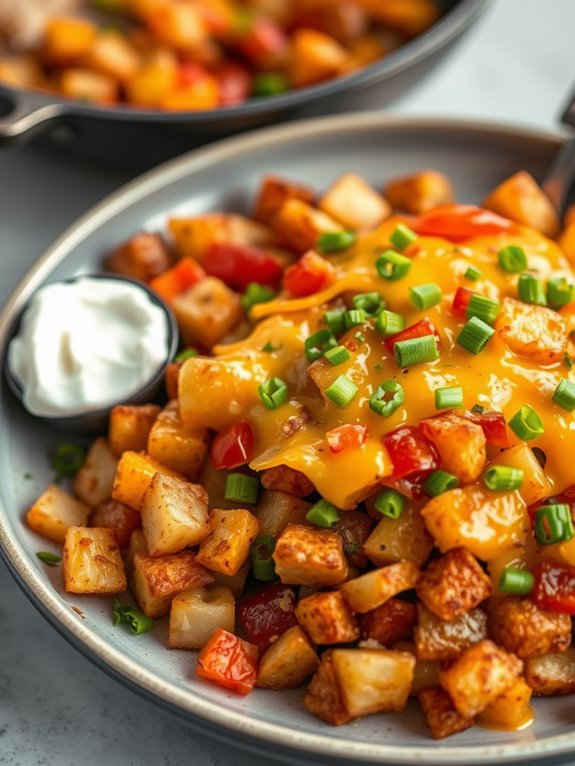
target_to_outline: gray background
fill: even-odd
[[[177,719],[121,687],[76,652],[35,612],[0,562],[0,763],[27,766],[44,764],[97,766],[168,765],[190,762],[195,766],[262,766],[270,760],[241,753],[232,747],[198,735]],[[573,35],[575,28],[575,0],[496,0],[451,57],[413,91],[393,105],[394,111],[403,114],[444,115],[517,122],[540,127],[553,127],[575,81],[575,61]],[[0,305],[45,247],[79,214],[129,178],[129,174],[90,167],[44,155],[23,147],[0,151]]]

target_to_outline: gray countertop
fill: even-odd
[[[242,753],[234,748],[196,734],[176,718],[130,692],[96,668],[67,644],[27,601],[0,562],[0,763],[17,765],[98,766],[104,761],[108,766],[193,764],[197,766],[262,766],[270,760]],[[520,122],[545,128],[553,127],[575,81],[574,47],[575,7],[573,0],[496,0],[448,60],[406,96],[394,104],[394,111],[403,114],[444,115]],[[37,256],[74,218],[126,180],[130,174],[97,169],[20,147],[0,151],[0,306]]]

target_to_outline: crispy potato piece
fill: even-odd
[[[137,50],[126,36],[114,30],[100,30],[98,35],[94,41],[86,58],[86,63],[90,68],[121,81],[126,81],[135,75],[141,63],[141,58]]]
[[[440,683],[451,698],[458,713],[464,717],[471,718],[481,712],[498,697],[515,683],[523,668],[523,662],[515,656],[497,647],[492,641],[485,639],[466,649],[454,663],[440,672]]]
[[[422,660],[416,656],[416,650],[415,646],[412,642],[404,641],[398,641],[391,646],[394,651],[408,652],[413,655],[415,659],[415,665],[413,678],[410,691],[410,696],[417,696],[421,690],[439,686],[439,676],[441,665],[439,662],[429,661]]]
[[[439,416],[422,420],[419,425],[422,432],[434,445],[439,453],[444,470],[454,474],[465,484],[475,481],[484,470],[486,459],[486,439],[482,427],[453,412],[449,412]]]
[[[363,548],[364,544],[368,538],[374,523],[371,518],[363,512],[356,510],[349,510],[342,514],[340,519],[332,529],[341,537],[345,554],[348,560],[351,565],[362,569],[366,567],[368,560]]]
[[[487,468],[498,465],[513,467],[522,469],[524,473],[523,482],[518,492],[527,506],[531,505],[544,498],[549,497],[552,493],[552,488],[548,478],[533,452],[524,441],[514,446],[501,452],[489,462]]]
[[[148,282],[153,278],[160,275],[173,265],[174,258],[160,235],[153,233],[141,232],[133,237],[118,248],[107,257],[104,263],[104,267],[108,271],[137,279],[141,281]]]
[[[219,279],[215,277],[205,277],[184,293],[175,297],[172,302],[172,307],[178,321],[184,344],[193,345],[197,343],[209,349],[217,343],[233,329],[243,319],[243,312],[239,295],[228,287]]]
[[[333,660],[333,650],[328,650],[322,654],[320,663],[308,687],[304,702],[306,708],[310,712],[329,724],[336,726],[344,724],[353,720],[353,716],[349,713],[345,706],[339,681],[335,671]]]
[[[73,484],[73,492],[81,500],[94,508],[110,498],[111,496],[117,465],[117,460],[108,443],[103,437],[99,437],[93,442],[88,451],[85,461],[76,475]]]
[[[507,651],[512,652],[522,659],[564,651],[570,646],[572,629],[571,620],[567,614],[540,609],[530,599],[511,596],[491,599],[488,605],[489,629],[492,638]]]
[[[164,466],[143,452],[128,452],[123,453],[118,463],[112,494],[112,498],[139,511],[144,494],[156,473],[168,476],[172,476],[184,480],[184,477]]]
[[[174,400],[170,402],[159,414],[149,434],[147,445],[147,450],[149,455],[171,469],[178,472],[192,480],[196,478],[204,462],[207,452],[209,433],[207,429],[199,428],[188,428],[182,422],[180,415],[178,402]]]
[[[532,690],[521,677],[513,685],[486,707],[477,719],[479,724],[501,728],[505,730],[518,730],[533,718],[533,714],[529,704],[532,696]]]
[[[426,528],[425,524],[419,510],[414,505],[408,505],[398,520],[383,516],[365,542],[363,548],[364,552],[371,561],[378,566],[382,566],[405,560],[413,562],[417,567],[422,567],[430,556],[433,546],[433,540]],[[368,508],[373,508],[373,502],[377,496],[367,501]]]
[[[223,629],[233,633],[235,624],[235,604],[234,597],[230,589],[221,585],[209,585],[190,589],[176,595],[171,604],[169,627],[169,648],[184,649],[202,649],[217,629]]]
[[[364,613],[374,610],[399,593],[414,588],[418,581],[421,571],[411,562],[406,561],[393,564],[386,567],[374,570],[342,584],[341,590],[345,598],[354,612]]]
[[[437,3],[432,0],[387,0],[383,2],[379,0],[359,0],[360,5],[368,9],[370,14],[390,28],[408,37],[413,37],[420,34],[437,21],[440,12]]]
[[[360,616],[359,621],[362,640],[374,639],[381,645],[388,647],[399,641],[411,639],[413,635],[413,631],[417,621],[417,614],[415,605],[399,599],[392,598],[379,607]]]
[[[248,511],[244,509],[225,510],[215,509],[210,512],[211,532],[202,542],[197,556],[197,561],[209,569],[225,575],[236,575],[250,554],[251,545],[258,533],[260,528],[259,521]]]
[[[295,524],[285,528],[276,543],[273,556],[277,573],[283,583],[296,585],[331,586],[341,584],[348,575],[348,567],[340,537],[333,531],[306,527]]]
[[[298,687],[306,678],[316,671],[319,664],[319,659],[303,630],[298,626],[293,626],[280,636],[262,655],[259,662],[256,684],[257,687],[278,690],[285,690]]]
[[[271,175],[267,175],[262,182],[255,207],[254,217],[258,220],[267,224],[271,224],[275,216],[279,211],[284,201],[289,198],[298,199],[308,204],[312,204],[315,196],[312,188],[308,186],[296,183]]]
[[[459,656],[468,647],[488,637],[487,626],[487,616],[483,610],[479,608],[471,609],[453,620],[449,621],[439,618],[423,604],[417,604],[418,622],[415,632],[416,655],[418,659],[443,662],[452,660]]]
[[[170,218],[168,224],[170,232],[174,240],[177,253],[181,258],[189,256],[202,263],[207,253],[213,244],[222,243],[255,246],[263,246],[273,244],[275,238],[272,230],[268,227],[249,218],[237,214],[221,213],[211,213],[200,216],[188,218]]]
[[[90,20],[71,16],[52,16],[46,22],[44,29],[42,56],[47,63],[57,66],[68,66],[77,62],[90,51],[97,34],[97,25]]]
[[[318,204],[319,208],[349,229],[356,230],[374,229],[391,215],[391,207],[383,197],[377,192],[359,175],[353,173],[349,173],[342,176],[330,186],[321,198]]]
[[[124,566],[116,538],[112,530],[105,528],[69,527],[66,532],[63,551],[63,567],[64,587],[67,592],[81,594],[117,594],[127,589],[127,583]]]
[[[570,222],[566,222],[565,227],[558,239],[558,244],[566,257],[572,265],[575,263],[575,219]]]
[[[559,230],[559,222],[557,213],[551,202],[532,176],[527,171],[519,171],[499,185],[483,201],[483,207],[523,225],[536,229],[546,236],[554,238]]]
[[[324,233],[343,230],[341,224],[325,213],[313,207],[299,199],[287,198],[284,202],[275,217],[273,225],[279,239],[288,247],[298,253],[303,253],[314,248],[320,235]]]
[[[313,594],[301,599],[294,610],[300,624],[315,644],[327,645],[341,643],[347,643],[357,640],[360,634],[357,622],[347,603],[339,590]]]
[[[417,215],[439,206],[453,203],[453,194],[451,182],[447,177],[437,171],[425,170],[412,175],[393,179],[385,186],[384,193],[386,198],[393,207]]]
[[[140,452],[146,450],[150,431],[161,410],[160,406],[152,404],[144,405],[117,405],[110,413],[108,438],[112,451],[117,457],[121,457],[124,452],[129,451]]]
[[[72,99],[84,99],[95,103],[106,104],[117,101],[120,93],[119,84],[115,78],[84,68],[75,67],[66,69],[61,72],[58,78],[60,92],[65,96]]]
[[[538,364],[551,364],[562,360],[567,347],[568,328],[565,319],[557,312],[543,306],[526,304],[513,298],[505,297],[502,304],[502,310],[496,322],[496,328],[499,334],[511,351]]]
[[[78,500],[54,485],[50,485],[26,512],[26,524],[36,533],[54,542],[62,544],[65,540],[67,529],[71,527],[81,527],[86,526],[90,512],[90,507],[85,503]]]
[[[266,489],[285,493],[298,498],[304,498],[314,492],[314,486],[310,480],[301,472],[284,465],[280,465],[263,471],[261,475],[261,484]]]
[[[418,694],[418,700],[424,713],[427,724],[434,739],[442,739],[471,727],[474,723],[474,719],[462,716],[457,712],[449,695],[442,688],[423,688]]]
[[[295,31],[292,38],[291,54],[289,58],[289,78],[293,87],[298,88],[310,85],[330,78],[342,72],[348,60],[347,50],[336,40],[332,37],[314,29],[300,28]]]
[[[430,563],[419,579],[416,590],[418,596],[429,609],[443,620],[453,620],[479,604],[491,595],[492,585],[490,580],[474,557],[465,548],[457,548],[449,551],[438,559]]]
[[[10,54],[8,55],[0,55],[0,80],[6,85],[18,88],[35,88],[45,86],[45,77],[39,64],[33,55],[29,54]]]
[[[251,563],[248,558],[235,575],[227,575],[217,572],[212,572],[214,583],[228,587],[236,598],[244,594],[246,580],[251,568]]]
[[[562,652],[544,655],[527,659],[525,663],[525,679],[528,685],[533,689],[533,693],[537,696],[551,696],[575,693],[575,647],[571,647]]]
[[[141,527],[141,518],[139,512],[122,503],[112,500],[106,500],[95,508],[89,516],[89,527],[105,527],[113,530],[120,548],[124,548],[129,544],[131,537],[133,531]]]
[[[260,523],[260,535],[268,535],[277,538],[289,524],[306,524],[306,516],[311,504],[292,495],[282,492],[266,490],[260,496],[259,501],[253,512]]]

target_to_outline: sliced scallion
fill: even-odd
[[[575,384],[566,379],[562,379],[555,390],[552,400],[561,407],[569,412],[573,412],[575,409]]]
[[[417,309],[424,310],[432,307],[438,304],[442,298],[442,293],[440,287],[434,283],[428,283],[409,288],[409,294],[411,302]]]
[[[435,497],[449,490],[456,488],[459,484],[459,480],[457,476],[439,469],[431,473],[424,483],[424,491],[431,497]]]
[[[404,392],[402,386],[393,378],[382,383],[374,392],[369,401],[369,406],[372,411],[383,417],[387,417],[394,413],[402,404],[404,400]]]
[[[331,528],[340,520],[340,513],[338,508],[324,499],[322,499],[313,505],[307,513],[306,516],[307,521],[316,526],[322,528]]]
[[[523,249],[518,246],[508,246],[501,249],[498,254],[498,259],[500,267],[505,271],[509,273],[517,273],[522,271],[527,268],[527,258]]]
[[[544,426],[542,420],[534,409],[528,405],[523,405],[508,422],[509,426],[520,439],[527,441],[534,439],[540,436],[544,433]]]
[[[435,397],[435,409],[446,409],[459,408],[463,406],[463,390],[461,386],[449,386],[436,389],[434,393]]]
[[[377,331],[381,333],[386,337],[389,337],[396,334],[405,329],[406,322],[404,317],[396,313],[384,309],[377,317],[375,325]]]
[[[341,344],[337,346],[329,349],[324,353],[324,357],[329,361],[331,365],[336,366],[350,359],[350,354],[347,348]]]
[[[397,250],[402,251],[418,240],[417,234],[405,224],[399,223],[394,230],[390,237],[390,241]]]
[[[487,470],[484,476],[484,483],[490,489],[496,491],[507,491],[519,489],[522,485],[524,477],[524,473],[523,469],[507,466],[493,466]]]
[[[393,347],[394,356],[399,366],[403,368],[417,364],[435,361],[439,358],[439,352],[437,340],[434,335],[428,335],[396,342]]]
[[[337,341],[333,334],[328,330],[319,330],[305,340],[304,347],[307,357],[310,362],[314,361],[320,358],[324,355],[325,351],[338,345]]]
[[[530,594],[534,586],[534,577],[532,573],[518,568],[509,567],[505,567],[502,571],[499,582],[499,588],[502,592],[519,596],[526,596]]]
[[[342,408],[347,406],[355,397],[360,389],[348,378],[344,375],[339,375],[336,379],[325,391],[325,395],[339,407]]]
[[[474,293],[470,298],[466,311],[466,318],[469,319],[476,317],[480,319],[484,322],[491,325],[496,319],[500,309],[500,305],[499,301]]]
[[[288,398],[288,386],[280,377],[272,377],[261,384],[258,388],[258,393],[262,402],[267,409],[276,409],[286,402]]]
[[[384,489],[378,496],[374,504],[376,510],[383,515],[395,520],[399,518],[403,512],[406,500],[405,497],[395,490],[389,489]]]
[[[496,331],[488,324],[477,317],[473,317],[467,321],[457,338],[457,343],[471,353],[478,354],[482,352]]]
[[[528,304],[546,306],[547,302],[545,287],[543,281],[530,274],[526,273],[520,274],[517,285],[518,287],[518,295],[520,300]]]
[[[376,259],[376,268],[380,277],[392,281],[396,281],[402,279],[409,273],[412,264],[411,259],[392,250],[387,250]]]
[[[331,254],[344,251],[350,248],[356,242],[357,236],[354,231],[336,231],[332,232],[327,232],[320,235],[316,243],[316,249],[323,254]]]
[[[255,505],[257,502],[260,484],[257,478],[247,475],[239,473],[231,473],[226,477],[225,494],[225,499],[231,501]]]

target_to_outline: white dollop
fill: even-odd
[[[25,312],[17,335],[11,342],[8,353],[8,364],[12,374],[22,387],[24,405],[32,414],[43,416],[75,414],[120,403],[134,395],[148,383],[167,359],[169,328],[166,314],[143,289],[132,283],[114,279],[83,277],[74,281],[51,284],[42,288],[35,294]]]

